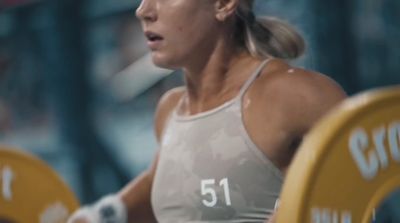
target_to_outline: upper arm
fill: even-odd
[[[343,90],[337,83],[328,77],[324,75],[316,73],[304,71],[300,71],[305,73],[299,74],[299,79],[301,79],[296,82],[299,84],[299,89],[294,89],[296,93],[302,95],[303,101],[298,101],[294,103],[294,106],[299,107],[303,107],[302,111],[297,118],[299,126],[303,128],[307,131],[319,120],[334,107],[337,105],[347,97],[346,93]]]
[[[278,123],[277,128],[281,129],[288,133],[288,137],[295,139],[301,139],[302,135],[306,133],[319,119],[340,102],[347,97],[342,88],[333,80],[325,75],[303,69],[290,67],[289,65],[280,63],[275,73],[265,73],[261,82],[257,89],[254,93],[254,97],[262,95],[259,108],[273,118],[274,123]],[[271,120],[267,116],[266,120]]]
[[[346,94],[340,86],[331,79],[324,75],[302,70],[299,70],[298,73],[294,73],[293,79],[289,81],[284,90],[286,93],[285,98],[282,98],[282,111],[284,117],[288,117],[283,122],[282,128],[286,133],[286,140],[289,145],[284,151],[288,154],[292,154],[287,160],[287,167],[288,167],[294,154],[295,154],[301,144],[303,138],[314,126],[317,122],[327,114],[330,110],[336,106],[347,97]],[[287,168],[283,168],[283,172],[286,172]]]
[[[291,76],[287,76],[282,79],[280,90],[282,93],[277,95],[281,95],[280,102],[281,110],[287,118],[285,122],[286,126],[292,133],[293,138],[301,139],[314,125],[319,120],[334,107],[347,97],[345,92],[343,90],[335,81],[324,75],[300,69],[295,69]]]
[[[346,97],[346,95],[340,86],[326,76],[296,68],[292,68],[286,64],[282,65],[276,62],[260,76],[245,96],[244,111],[244,121],[251,138],[267,157],[278,167],[283,171],[290,163],[294,154],[301,143],[303,137],[321,117]]]

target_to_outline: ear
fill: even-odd
[[[218,21],[223,21],[227,18],[234,14],[239,4],[239,1],[241,0],[216,0],[215,6],[216,12],[216,17]]]

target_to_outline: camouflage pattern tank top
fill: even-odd
[[[259,74],[268,61],[264,61],[249,78],[235,98],[214,109],[191,116],[179,116],[175,109],[168,121],[162,137],[160,155],[152,189],[152,207],[159,223],[201,223],[217,223],[228,222],[237,223],[264,222],[273,211],[275,203],[279,195],[283,181],[282,174],[273,164],[259,149],[250,138],[245,128],[242,117],[242,98],[246,91]]]

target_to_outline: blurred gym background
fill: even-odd
[[[0,0],[0,143],[21,148],[40,157],[53,167],[73,189],[83,203],[92,202],[104,194],[116,191],[148,166],[157,148],[152,128],[155,105],[163,92],[182,83],[181,73],[154,68],[151,64],[143,35],[134,13],[140,0]],[[369,89],[400,83],[400,0],[257,0],[255,13],[277,16],[291,23],[299,29],[308,43],[307,53],[293,64],[325,73],[340,83],[350,95]]]

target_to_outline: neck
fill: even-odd
[[[192,114],[204,111],[214,107],[229,99],[232,95],[236,95],[243,84],[250,74],[248,71],[256,65],[260,61],[252,57],[245,50],[236,48],[232,49],[231,45],[221,43],[223,44],[218,44],[205,60],[197,60],[193,66],[188,66],[183,68],[185,76],[186,87],[187,89],[184,102],[184,111],[188,114]]]

